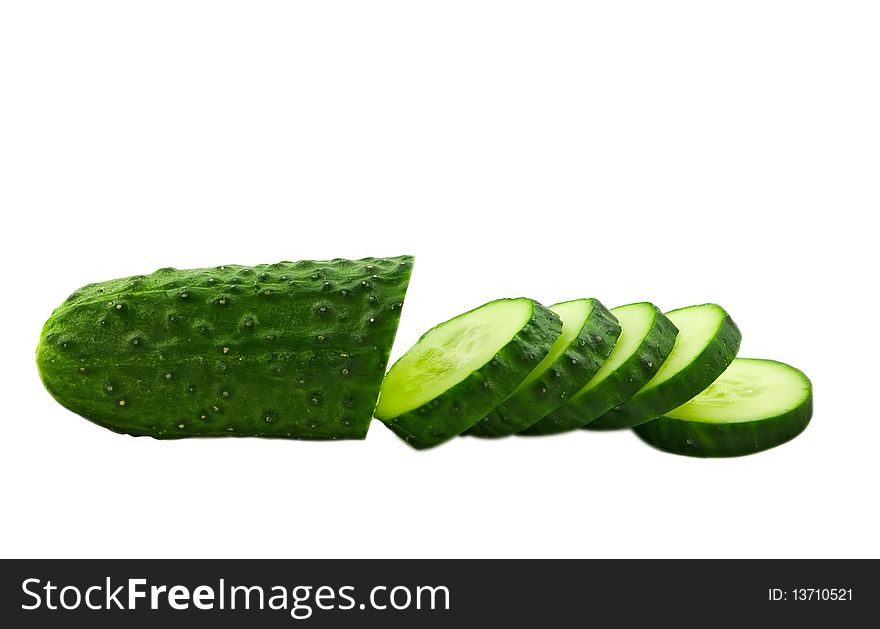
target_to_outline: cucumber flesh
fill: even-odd
[[[553,305],[549,308],[560,316],[564,329],[547,355],[510,397],[499,405],[467,432],[471,435],[489,437],[507,436],[524,430],[561,405],[593,376],[603,364],[611,352],[620,333],[620,326],[614,317],[601,303],[594,299],[578,299]]]
[[[376,417],[395,417],[421,406],[461,381],[471,373],[491,360],[497,351],[523,328],[531,316],[531,304],[526,300],[496,301],[461,316],[433,329],[424,336],[415,347],[404,355],[388,373],[376,410]]]
[[[538,435],[553,434],[586,426],[598,417],[630,398],[655,375],[671,351],[678,331],[672,322],[652,303],[640,302],[611,309],[611,314],[618,320],[621,331],[613,351],[592,379],[563,405],[533,425],[522,431],[521,435]]]
[[[436,326],[421,337],[389,370],[381,389],[375,416],[416,449],[436,446],[470,428],[501,401],[509,396],[547,355],[562,332],[562,324],[558,316],[533,300],[521,298],[496,300]]]
[[[617,429],[634,427],[661,416],[683,404],[699,393],[719,377],[736,356],[741,340],[741,333],[727,312],[716,304],[702,304],[673,311],[665,314],[679,330],[671,353],[652,379],[630,399],[587,425],[591,429]]]
[[[698,457],[727,457],[744,455],[769,449],[792,439],[805,429],[812,416],[812,386],[807,377],[800,371],[789,365],[771,360],[737,358],[717,380],[693,399],[659,418],[636,427],[635,432],[646,442],[664,451]]]

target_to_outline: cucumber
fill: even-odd
[[[519,434],[525,435],[541,435],[552,434],[583,427],[631,397],[655,375],[671,351],[678,331],[674,324],[652,303],[642,302],[617,307],[610,310],[621,326],[621,333],[611,354],[592,379],[563,405]]]
[[[65,407],[100,425],[120,433],[164,439],[199,436],[254,436],[311,439],[365,438],[397,328],[414,258],[404,256],[378,259],[285,262],[251,267],[233,265],[191,270],[162,269],[154,273],[88,285],[72,294],[46,321],[37,350],[37,365],[46,389]]]
[[[609,356],[620,333],[620,326],[615,318],[597,299],[577,299],[548,307],[559,316],[562,322],[562,332],[547,355],[509,397],[496,407],[484,418],[468,430],[467,434],[486,437],[497,437],[511,435],[527,428],[562,404],[592,378]]]
[[[508,397],[548,354],[562,331],[562,323],[556,314],[531,299],[519,298],[493,301],[436,326],[423,335],[390,369],[382,386],[375,416],[409,444],[420,449],[436,446],[464,432],[485,416],[499,403]]]
[[[636,427],[634,432],[646,442],[664,451],[696,457],[728,457],[745,455],[769,449],[793,439],[805,429],[812,417],[812,386],[809,380],[801,371],[787,364],[770,360],[737,358],[717,380],[696,397],[662,417]]]
[[[587,425],[588,429],[611,429],[630,428],[659,417],[685,403],[712,383],[725,370],[735,357],[741,341],[741,333],[727,312],[718,304],[703,304],[679,309],[665,314],[679,330],[671,352],[659,370],[647,384],[628,400]]]

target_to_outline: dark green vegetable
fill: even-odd
[[[118,432],[162,438],[201,436],[254,436],[311,439],[363,438],[367,432],[395,334],[413,263],[411,256],[388,258],[288,262],[250,267],[233,265],[191,270],[162,269],[154,273],[88,285],[72,294],[46,321],[37,351],[37,365],[46,388],[62,405],[102,426]]]

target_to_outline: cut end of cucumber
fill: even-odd
[[[514,393],[518,392],[536,380],[562,356],[582,330],[593,309],[593,301],[589,299],[578,299],[553,305],[548,308],[560,317],[562,324],[562,333],[556,340],[547,355],[520,385]]]
[[[640,302],[617,307],[609,310],[617,319],[622,329],[612,352],[596,374],[574,397],[575,399],[599,384],[623,365],[639,348],[651,330],[657,313],[656,307],[652,303]]]
[[[492,359],[499,348],[503,347],[525,326],[532,316],[534,302],[526,298],[498,300],[458,316],[430,330],[389,370],[382,387],[375,413],[377,419],[391,419],[420,407],[462,381]]]
[[[776,417],[799,408],[811,396],[811,385],[804,373],[790,366],[772,360],[739,358],[734,360],[724,373],[704,391],[683,405],[667,413],[667,417],[689,422],[723,424],[759,421]]]
[[[645,385],[642,391],[647,391],[665,382],[683,370],[690,364],[694,357],[700,355],[707,346],[715,340],[727,317],[727,312],[720,306],[716,304],[704,304],[682,308],[665,314],[679,330],[671,353],[655,376]]]

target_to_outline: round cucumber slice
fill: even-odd
[[[612,308],[611,313],[619,322],[621,333],[611,354],[592,379],[563,405],[519,434],[525,435],[547,435],[583,427],[598,417],[630,398],[655,375],[672,350],[678,330],[675,326],[654,304],[641,302]]]
[[[467,430],[513,392],[544,358],[562,332],[562,323],[556,314],[531,299],[520,298],[495,300],[432,328],[392,366],[384,380],[374,415],[416,449],[435,446]]]
[[[549,308],[558,315],[562,322],[562,332],[547,355],[510,396],[470,429],[467,434],[485,437],[498,437],[511,435],[525,429],[562,404],[592,378],[609,356],[620,333],[620,327],[615,318],[597,299],[579,299],[553,305]]]
[[[720,376],[736,356],[741,340],[741,333],[727,312],[718,304],[703,304],[679,309],[665,314],[679,330],[671,352],[656,374],[631,398],[586,426],[591,429],[613,429],[630,428],[659,417],[685,403],[704,389]]]
[[[635,433],[648,443],[664,451],[696,457],[728,457],[746,455],[771,448],[791,440],[805,429],[812,417],[812,385],[804,373],[789,365],[773,360],[737,358],[716,381],[690,401],[659,418],[636,427]]]

